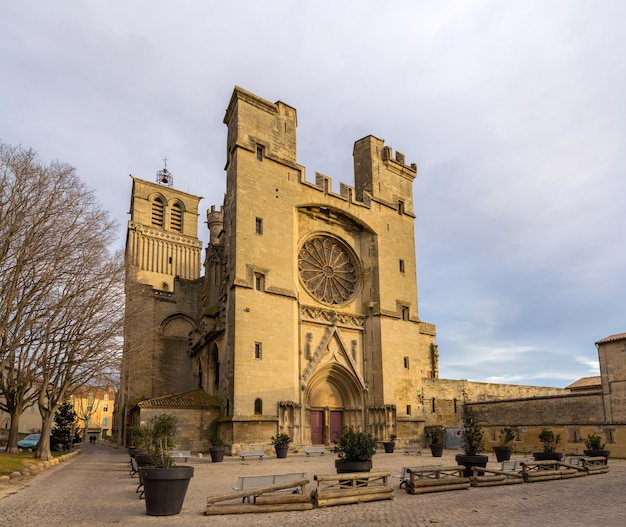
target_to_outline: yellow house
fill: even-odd
[[[85,431],[84,439],[87,440],[91,435],[96,436],[96,438],[105,439],[111,436],[114,406],[115,400],[115,390],[111,387],[96,387],[87,386],[79,388],[70,399],[78,418],[80,428]]]

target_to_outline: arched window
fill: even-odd
[[[154,226],[163,228],[164,224],[164,212],[165,206],[162,198],[157,196],[153,199],[152,203],[151,214],[151,224]]]
[[[256,398],[254,404],[254,414],[257,415],[262,415],[263,411],[262,407],[263,407],[262,399],[260,398]]]
[[[171,207],[170,218],[170,226],[173,231],[182,232],[182,208],[179,203],[175,202]]]

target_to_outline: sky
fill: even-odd
[[[35,149],[43,161],[59,160],[74,166],[121,227],[117,249],[124,245],[132,175],[153,182],[165,156],[176,188],[203,197],[202,210],[224,202],[226,133],[223,116],[236,84],[272,102],[281,100],[298,111],[298,159],[312,182],[316,171],[331,177],[336,192],[340,182],[353,185],[352,144],[368,134],[376,135],[419,167],[414,187],[419,317],[437,326],[441,378],[563,387],[582,377],[599,375],[595,341],[626,330],[626,223],[624,161],[626,142],[626,4],[621,0],[291,0],[240,1],[183,0],[0,0],[0,141]],[[209,232],[200,224],[201,237],[207,242]]]

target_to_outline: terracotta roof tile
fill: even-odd
[[[201,389],[198,389],[193,391],[159,397],[142,401],[137,405],[141,408],[145,409],[166,408],[189,409],[200,409],[213,408],[219,405],[219,400],[217,396],[211,396]]]
[[[595,388],[601,388],[601,376],[591,376],[589,377],[584,377],[567,386],[566,385],[566,389],[575,390],[579,390]]]
[[[622,340],[626,340],[626,333],[620,333],[618,334],[612,335],[602,339],[596,342],[596,344],[612,342]]]

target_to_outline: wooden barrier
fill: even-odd
[[[580,463],[584,470],[590,475],[608,472],[609,468],[608,463],[606,458],[602,456],[603,457],[584,457],[580,459]]]
[[[524,482],[532,482],[559,479],[565,479],[575,477],[579,477],[587,475],[587,471],[581,466],[568,463],[561,461],[541,461],[523,462],[521,463]]]
[[[456,465],[454,466],[431,466],[413,467],[406,469],[409,474],[409,479],[405,486],[405,490],[410,494],[420,494],[443,491],[469,489],[471,479],[463,476],[464,467]]]
[[[306,485],[310,483],[308,479],[299,479],[252,489],[244,490],[207,498],[207,507],[204,515],[234,514],[270,512],[296,510],[309,510],[314,507],[306,491]],[[227,501],[238,500],[253,497],[253,503],[221,503]],[[299,487],[299,494],[286,494],[277,492]]]
[[[316,489],[312,492],[311,497],[314,506],[321,507],[374,501],[394,498],[393,488],[388,485],[389,472],[359,472],[357,473],[350,473],[327,475],[315,475],[314,478],[317,483]]]
[[[524,482],[523,476],[521,472],[505,470],[492,469],[474,466],[471,481],[471,486],[478,487],[494,486],[512,484],[520,484]]]

